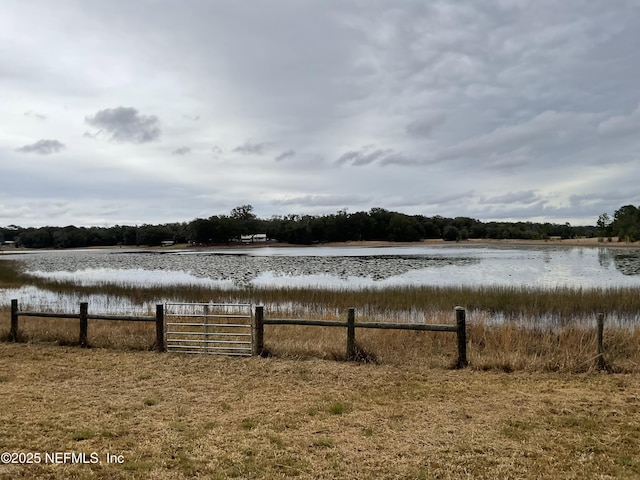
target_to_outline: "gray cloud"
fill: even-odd
[[[0,113],[0,158],[11,167],[0,172],[0,179],[32,181],[34,172],[14,149],[25,142],[19,138],[75,138],[83,132],[73,120],[85,120],[86,137],[124,143],[113,149],[84,139],[65,151],[65,163],[40,172],[40,187],[29,195],[45,195],[55,179],[65,179],[78,204],[97,192],[96,183],[81,193],[77,172],[86,169],[86,179],[113,177],[109,189],[100,190],[101,198],[121,198],[125,209],[116,217],[164,221],[171,207],[177,220],[226,212],[249,201],[264,214],[288,213],[289,205],[268,204],[270,198],[297,199],[315,213],[332,212],[334,205],[322,206],[323,199],[346,192],[374,196],[373,206],[452,216],[547,218],[551,220],[593,222],[600,213],[637,201],[640,118],[637,79],[640,75],[640,11],[637,0],[592,3],[581,0],[419,2],[272,1],[267,9],[247,9],[234,0],[194,1],[187,10],[178,2],[156,0],[151,16],[146,2],[69,2],[68,8],[49,10],[46,17],[33,15],[33,9],[48,9],[47,1],[8,2],[5,13],[16,20],[4,26],[13,48],[0,51],[0,75],[8,94]],[[180,161],[168,154],[182,145],[207,154]],[[135,144],[162,137],[170,147],[139,149]],[[210,193],[215,181],[217,198],[193,202],[197,195]],[[251,164],[254,175],[247,177],[247,164],[258,157],[266,161]],[[444,203],[437,200],[457,192],[460,198]],[[54,132],[33,130],[51,124],[55,116]],[[357,176],[335,171],[359,167]],[[359,208],[345,200],[334,206]],[[51,51],[64,52],[52,63]],[[170,207],[163,200],[175,192]],[[99,69],[94,46],[100,46]],[[32,33],[27,40],[20,32],[25,29]],[[268,139],[271,144],[243,140]],[[71,212],[64,221],[76,222]],[[119,106],[137,106],[140,112]]]
[[[346,152],[339,157],[335,163],[338,165],[365,166],[370,164],[389,165],[393,164],[406,165],[414,164],[415,161],[407,157],[402,153],[396,152],[392,149],[377,148],[371,144],[358,150],[354,150]]]
[[[102,129],[99,130],[95,132],[85,131],[85,133],[83,135],[84,138],[88,138],[93,139],[99,138],[99,137],[102,133]]]
[[[57,140],[46,139],[42,139],[33,144],[23,146],[15,150],[24,153],[35,153],[43,155],[46,155],[60,152],[66,148],[65,145]]]
[[[238,146],[233,150],[244,155],[260,155],[264,153],[266,149],[270,144],[269,142],[264,142],[260,143],[251,141],[252,140],[248,140],[243,144]]]
[[[529,190],[528,191],[510,192],[503,195],[488,197],[484,197],[478,200],[479,203],[484,204],[512,204],[516,203],[521,204],[529,204],[537,202],[541,200],[540,196],[535,191]]]
[[[276,162],[278,162],[290,157],[295,156],[295,151],[293,150],[287,150],[278,155],[275,159]]]
[[[602,122],[598,125],[598,132],[603,135],[613,136],[636,135],[640,134],[640,103],[637,108],[628,116],[613,116]]]
[[[211,150],[213,152],[214,156],[218,156],[222,154],[223,152],[223,150],[219,147],[215,145],[214,145]]]
[[[110,140],[118,142],[129,142],[139,144],[153,141],[159,139],[161,132],[158,118],[152,115],[150,116],[140,115],[135,108],[119,107],[111,109],[107,109],[99,111],[92,116],[85,117],[85,122],[92,126],[110,134]]]
[[[31,110],[24,112],[24,115],[27,117],[35,118],[39,120],[46,120],[47,118],[47,116]]]
[[[557,148],[562,144],[566,144],[579,138],[587,138],[595,134],[597,116],[592,114],[550,111],[545,111],[526,121],[511,125],[503,125],[487,133],[468,138],[457,144],[446,148],[435,155],[431,161],[434,162],[457,158],[487,156],[520,150],[524,147],[539,149],[544,148]]]
[[[177,148],[173,152],[172,150],[172,155],[180,155],[182,156],[191,153],[191,148],[185,146]]]
[[[417,120],[413,121],[407,125],[406,130],[407,134],[416,137],[429,137],[434,129],[435,129],[445,123],[446,117],[444,113],[436,113]]]
[[[322,206],[325,207],[330,207],[350,205],[359,204],[370,201],[369,197],[358,195],[321,194],[314,194],[310,195],[292,196],[274,200],[272,203],[276,205],[288,205],[314,207]]]

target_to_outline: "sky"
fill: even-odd
[[[0,226],[106,226],[181,222],[223,214],[240,205],[251,204],[258,216],[368,211],[374,207],[411,214],[472,217],[485,221],[535,221],[594,226],[599,216],[640,200],[640,0],[486,0],[433,1],[425,0],[184,0],[1,0],[0,15]]]

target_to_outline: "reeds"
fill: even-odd
[[[91,295],[107,296],[111,307],[139,305],[144,309],[157,303],[174,302],[238,302],[264,305],[266,317],[296,318],[346,319],[347,308],[356,308],[357,322],[368,321],[454,323],[454,306],[461,305],[467,309],[469,350],[468,355],[472,368],[480,369],[583,372],[594,368],[596,351],[595,340],[595,317],[598,312],[606,313],[605,342],[605,359],[613,370],[640,371],[640,332],[638,320],[640,309],[640,288],[606,287],[598,289],[566,288],[541,289],[519,286],[453,287],[421,286],[405,286],[382,288],[362,288],[354,290],[299,287],[270,288],[266,287],[222,288],[186,286],[135,287],[107,282],[99,286],[80,286],[67,282],[28,278],[17,273],[12,263],[3,261],[0,265],[0,287],[32,285],[61,297],[84,298],[91,302]],[[434,367],[447,367],[455,361],[456,336],[448,333],[357,330],[357,342],[362,359],[382,363],[424,363]],[[265,330],[265,346],[276,356],[299,358],[314,357],[344,359],[345,332],[341,328],[267,326]],[[89,320],[89,341],[92,346],[115,348],[150,348],[154,341],[153,325]],[[20,330],[26,340],[77,344],[78,321],[34,319],[20,319]],[[0,308],[0,335],[7,338],[9,327],[9,310]]]
[[[488,325],[481,317],[471,318],[468,327],[468,356],[471,368],[480,370],[583,373],[596,370],[596,329],[570,325],[559,328],[523,328],[512,323],[500,325]],[[427,332],[356,329],[356,340],[360,361],[394,365],[427,366],[431,368],[449,368],[455,363],[457,351],[456,335],[448,332]],[[265,330],[265,348],[275,357],[294,359],[320,358],[340,361],[346,358],[346,329],[333,327],[311,327],[266,325]],[[154,325],[150,323],[89,320],[89,344],[93,347],[116,349],[152,349],[155,337]],[[605,361],[610,372],[640,372],[640,329],[612,327],[605,329]],[[77,320],[43,319],[26,317],[20,319],[21,340],[35,342],[53,342],[63,345],[78,345],[79,326]],[[3,308],[0,312],[0,335],[6,341],[9,327],[9,311]],[[431,321],[440,323],[452,323],[453,312],[438,312]]]
[[[510,318],[551,316],[571,319],[593,315],[602,312],[635,319],[640,311],[640,288],[628,287],[605,287],[594,289],[562,287],[550,288],[537,288],[525,286],[484,286],[474,287],[452,286],[404,286],[380,288],[368,287],[353,289],[330,289],[306,287],[268,287],[220,288],[197,285],[184,285],[141,287],[107,282],[98,286],[80,286],[73,283],[29,278],[27,284],[58,294],[82,295],[86,297],[93,295],[104,295],[128,299],[133,303],[145,303],[226,301],[268,305],[295,304],[311,308],[315,305],[341,310],[353,307],[358,309],[366,316],[373,312],[404,312],[414,310],[423,312],[444,311],[461,304],[469,310],[477,310]],[[9,279],[13,286],[26,283],[24,277],[14,276]],[[0,282],[5,280],[0,270]]]

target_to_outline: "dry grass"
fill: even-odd
[[[637,478],[640,474],[640,383],[634,375],[487,372],[468,370],[457,371],[419,366],[368,365],[317,360],[251,359],[160,354],[150,352],[2,343],[0,385],[4,407],[0,413],[0,451],[99,453],[102,465],[0,465],[0,479],[96,478],[100,479],[263,478],[337,479],[367,478],[394,479],[399,478],[484,479],[507,478]],[[106,464],[106,453],[123,455],[125,464]]]
[[[510,323],[497,326],[488,325],[482,313],[469,317],[467,333],[470,368],[479,370],[583,373],[593,371],[596,365],[596,328],[586,328],[570,325],[559,328],[523,328]],[[457,354],[457,336],[452,333],[356,329],[356,340],[361,362],[368,363],[414,366],[433,368],[449,368],[455,363]],[[340,328],[266,325],[265,330],[265,347],[271,355],[279,358],[307,360],[311,359],[344,360],[346,352],[346,329]],[[149,323],[89,320],[88,334],[91,347],[125,350],[151,350],[155,340],[155,324]],[[606,327],[605,332],[605,358],[609,372],[640,373],[640,329]],[[79,345],[79,320],[68,320],[26,317],[20,317],[20,340],[24,342],[51,342],[66,346]],[[436,312],[429,317],[429,323],[453,324],[453,312]],[[9,313],[7,309],[0,309],[0,338],[7,339],[9,330]],[[337,315],[309,315],[316,318],[339,319]]]

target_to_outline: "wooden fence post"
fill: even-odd
[[[9,337],[9,341],[13,342],[17,342],[18,338],[18,299],[11,299],[11,324]]]
[[[463,306],[455,306],[456,318],[457,335],[458,351],[458,358],[455,367],[458,368],[463,368],[468,365],[467,356],[466,322],[466,312]]]
[[[606,370],[606,363],[604,357],[603,337],[604,323],[604,313],[598,313],[597,316],[597,358],[596,356],[597,361],[596,365],[598,370]]]
[[[252,354],[254,356],[262,356],[264,352],[264,326],[263,322],[264,316],[264,306],[255,306],[255,314],[253,320]]]
[[[353,360],[356,356],[355,331],[355,308],[348,308],[347,327],[347,350],[346,354],[348,360]]]
[[[88,303],[83,301],[80,305],[80,329],[79,342],[81,347],[88,347]]]
[[[162,352],[166,351],[165,331],[164,322],[164,304],[156,304],[156,317],[155,321],[156,329],[156,339],[154,347],[156,351]]]

